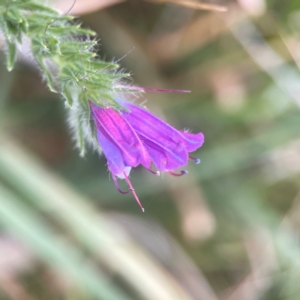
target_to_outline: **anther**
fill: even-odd
[[[199,164],[201,162],[200,158],[196,158],[191,156],[189,156],[189,159],[193,161],[194,161],[195,164]]]
[[[184,175],[188,174],[188,171],[187,170],[184,170],[180,171],[180,173],[175,173],[171,171],[169,171],[167,172],[173,176],[179,177]]]

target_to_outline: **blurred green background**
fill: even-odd
[[[55,94],[49,92],[28,53],[23,49],[23,58],[11,73],[6,72],[4,54],[1,53],[0,82],[0,299],[70,299],[83,300],[92,299],[125,300],[134,299],[167,300],[256,300],[300,299],[300,112],[300,0],[254,0],[218,1],[229,10],[223,13],[191,9],[180,5],[131,0],[96,10],[99,1],[86,0],[83,5],[87,11],[76,10],[84,26],[97,31],[100,39],[99,55],[106,60],[116,60],[135,47],[120,63],[125,70],[131,71],[134,84],[139,86],[191,90],[191,94],[172,94],[146,93],[137,103],[145,101],[150,110],[179,129],[189,128],[194,132],[202,131],[206,138],[204,146],[194,154],[202,160],[200,165],[188,164],[188,175],[176,179],[166,174],[160,177],[154,176],[141,167],[132,171],[131,180],[146,210],[143,214],[131,195],[122,195],[117,192],[107,170],[105,158],[91,151],[81,159],[68,128],[63,101]]]

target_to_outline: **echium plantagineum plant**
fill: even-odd
[[[100,61],[95,53],[97,41],[89,37],[96,35],[93,31],[81,28],[78,24],[74,23],[72,16],[62,15],[58,12],[33,0],[0,0],[0,25],[6,40],[7,65],[8,71],[12,70],[16,60],[18,45],[29,41],[33,58],[40,69],[50,90],[61,94],[69,111],[69,120],[82,156],[85,156],[85,144],[87,143],[105,155],[108,167],[117,189],[122,193],[132,193],[140,206],[144,210],[129,179],[130,168],[141,165],[153,173],[158,175],[162,172],[167,172],[174,176],[180,176],[186,174],[186,170],[175,172],[178,168],[185,167],[190,159],[199,164],[199,159],[190,156],[189,153],[194,151],[201,147],[204,141],[203,133],[193,134],[187,131],[179,131],[158,118],[145,109],[126,101],[127,94],[145,91],[186,92],[184,91],[151,89],[136,87],[124,84],[130,75],[119,71],[119,64]],[[121,191],[116,178],[125,179],[129,187],[127,191]]]

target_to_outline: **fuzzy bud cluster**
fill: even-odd
[[[120,104],[115,101],[115,93],[126,90],[122,88],[115,87],[130,75],[118,71],[118,64],[100,60],[96,53],[98,41],[92,38],[96,35],[94,31],[82,28],[79,24],[74,21],[74,17],[65,15],[34,0],[0,0],[0,27],[4,34],[6,42],[7,64],[8,71],[12,70],[16,62],[18,46],[22,44],[25,38],[29,40],[32,55],[51,91],[60,93],[70,111],[70,122],[75,134],[76,139],[82,156],[85,152],[85,142],[86,138],[93,145],[98,145],[97,139],[93,134],[93,125],[90,121],[90,101],[101,107],[108,106],[120,110]]]

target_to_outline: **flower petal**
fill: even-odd
[[[134,128],[135,130],[139,129],[141,131],[146,132],[150,131],[149,133],[153,134],[156,140],[162,138],[164,138],[168,140],[177,141],[177,142],[181,141],[181,135],[178,130],[168,124],[141,107],[136,106],[130,103],[122,102],[120,103],[130,110],[130,112],[124,112],[123,114],[129,122]]]
[[[123,112],[122,114],[124,117],[131,125],[145,145],[148,152],[158,168],[164,170],[157,166],[161,166],[161,162],[163,159],[165,165],[164,169],[173,169],[186,165],[188,161],[188,155],[184,140],[185,138],[179,131],[142,108],[133,105],[128,103],[121,104],[130,109],[130,112]],[[153,148],[152,151],[148,148]]]
[[[177,169],[183,166],[187,165],[188,159],[188,155],[186,151],[185,147],[183,143],[178,147],[176,152],[168,151],[157,144],[152,142],[151,140],[145,139],[142,136],[141,138],[153,162],[157,169],[161,171],[168,171]]]
[[[122,152],[120,150],[112,141],[103,134],[101,130],[97,130],[97,134],[99,143],[106,158],[108,163],[108,167],[111,173],[115,175],[122,174],[124,171],[126,167],[124,163]]]
[[[202,132],[195,134],[193,134],[186,131],[182,132],[180,132],[183,138],[183,141],[185,145],[188,152],[192,152],[196,150],[201,147],[204,142],[204,136]]]
[[[134,167],[140,164],[146,167],[150,167],[150,158],[147,152],[136,133],[127,121],[117,112],[110,108],[102,108],[91,104],[94,119],[98,132],[101,131],[101,134],[118,148],[122,155],[125,166]],[[110,153],[104,153],[108,160]],[[100,145],[102,146],[101,142],[99,141]],[[99,132],[97,137],[99,138]]]

